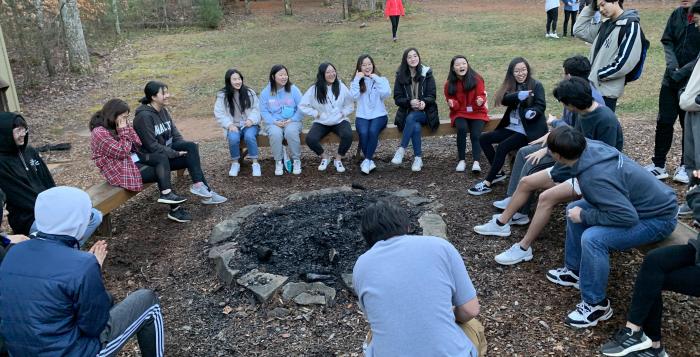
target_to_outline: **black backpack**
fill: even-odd
[[[644,65],[648,50],[650,46],[650,43],[645,36],[640,24],[640,29],[642,49],[640,55],[639,59],[633,70],[626,74],[625,79],[625,84],[638,80],[642,76]],[[620,31],[618,39],[618,45],[621,43],[624,37],[624,31]]]

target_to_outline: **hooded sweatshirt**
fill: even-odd
[[[5,192],[8,215],[8,221],[14,233],[28,235],[34,220],[34,207],[37,194],[55,186],[54,181],[47,167],[35,149],[28,145],[29,133],[25,135],[24,145],[16,145],[12,133],[14,120],[20,114],[3,112],[0,115],[0,189]]]
[[[361,78],[355,77],[351,83],[350,92],[352,96],[357,102],[356,118],[360,118],[369,120],[381,117],[387,115],[387,111],[383,100],[391,95],[391,88],[389,82],[386,78],[377,75],[376,77],[363,77]],[[364,93],[361,93],[360,83],[361,79],[364,83],[366,89]]]
[[[696,61],[695,65],[686,87],[680,96],[679,104],[681,109],[687,112],[686,114],[686,118],[691,118],[691,120],[700,120],[700,61]],[[698,57],[700,60],[700,55]]]
[[[343,121],[347,121],[349,116],[354,110],[353,99],[347,87],[340,81],[338,97],[336,98],[332,90],[331,86],[327,86],[326,103],[320,103],[316,97],[316,85],[311,86],[303,96],[298,109],[303,113],[314,118],[314,123],[318,123],[327,126],[333,126],[339,124]]]
[[[245,127],[245,120],[251,120],[254,125],[259,125],[261,120],[258,97],[253,90],[249,89],[248,93],[250,100],[250,107],[242,112],[241,113],[239,105],[240,101],[238,92],[234,92],[234,111],[235,115],[232,115],[228,104],[226,100],[226,96],[224,91],[218,91],[214,109],[214,116],[219,124],[226,132],[231,123],[240,128]]]
[[[689,17],[690,8],[686,8],[678,7],[670,16],[667,22],[661,41],[664,49],[665,59],[667,70],[664,74],[662,83],[667,86],[672,84],[676,88],[682,87],[686,82],[692,71],[700,51],[700,31],[692,20],[692,13]],[[678,69],[678,75],[674,75],[676,81],[669,77],[673,69]]]
[[[10,354],[16,356],[96,356],[101,348],[100,335],[107,325],[112,301],[104,287],[99,264],[93,254],[79,250],[77,237],[83,234],[89,222],[91,211],[90,197],[84,191],[70,187],[55,187],[44,192],[38,196],[36,204],[37,220],[39,231],[36,238],[15,246],[6,256],[0,268],[0,332],[5,338]]]
[[[413,79],[409,78],[407,83],[402,81],[402,75],[397,72],[393,92],[394,101],[398,108],[396,114],[394,123],[400,131],[403,131],[405,120],[409,113],[413,110],[410,105],[411,99],[414,99],[413,92],[413,86],[417,86],[417,98],[426,104],[424,111],[427,117],[427,123],[432,131],[436,131],[440,124],[438,109],[436,101],[436,85],[432,69],[424,64],[420,64],[420,70]]]
[[[171,159],[179,157],[179,153],[171,148],[172,143],[176,142],[183,141],[183,138],[176,127],[167,109],[163,108],[159,111],[150,105],[142,104],[135,110],[135,118],[133,123],[134,129],[140,138],[142,145],[141,150],[145,153],[156,153],[164,155]]]
[[[656,218],[661,219],[671,219],[675,218],[678,208],[675,192],[668,186],[654,177],[644,168],[614,148],[598,141],[586,139],[587,145],[582,154],[573,167],[573,171],[580,185],[583,198],[594,207],[581,212],[582,223],[591,227],[597,225],[606,226],[631,227],[635,225],[642,219]]]
[[[298,106],[302,98],[301,92],[296,85],[291,85],[290,93],[283,89],[278,90],[273,94],[269,83],[263,90],[260,95],[260,113],[266,125],[270,126],[279,121],[290,120],[293,122],[301,122],[303,118],[303,114],[298,110]]]
[[[589,78],[598,89],[604,97],[615,98],[621,97],[624,91],[625,81],[625,76],[634,69],[640,59],[642,48],[640,19],[637,10],[626,10],[614,21],[610,19],[597,23],[592,22],[595,12],[590,5],[583,9],[574,26],[574,36],[592,44],[589,56],[591,64],[591,71]]]

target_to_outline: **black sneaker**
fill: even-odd
[[[553,269],[547,272],[546,276],[548,280],[556,284],[564,286],[572,286],[579,290],[579,278],[577,274],[565,267],[561,268]]]
[[[576,328],[582,328],[596,326],[599,321],[607,320],[614,314],[609,300],[606,298],[603,304],[593,305],[589,304],[584,301],[576,305],[576,309],[570,312],[565,320],[565,322],[568,326]]]
[[[608,342],[601,346],[600,351],[603,355],[616,357],[619,356],[625,356],[632,352],[644,350],[650,348],[652,345],[652,341],[641,331],[633,332],[629,327],[625,327],[618,330]]]
[[[649,348],[644,350],[633,352],[627,355],[627,356],[632,357],[666,357],[670,356],[668,355],[663,347],[658,347],[660,348]]]
[[[170,210],[167,217],[172,220],[177,222],[184,223],[188,222],[192,220],[191,216],[186,210],[181,207],[177,207],[177,208]]]
[[[493,190],[483,181],[480,181],[472,187],[473,188],[468,189],[468,193],[472,195],[482,195],[488,193],[489,193]]]
[[[176,194],[172,191],[167,194],[161,194],[157,202],[159,203],[170,204],[179,204],[185,202],[187,199]]]
[[[491,184],[493,184],[504,180],[508,177],[503,170],[496,175],[496,177],[492,180]]]

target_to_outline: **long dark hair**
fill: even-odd
[[[365,59],[369,59],[372,64],[373,69],[372,72],[374,74],[381,75],[379,71],[377,69],[373,59],[370,55],[366,54],[361,54],[358,58],[356,66],[356,72],[360,72],[361,71],[362,63]],[[366,86],[364,78],[364,77],[360,79],[359,83],[360,89],[360,93],[363,93],[367,90]]]
[[[411,51],[415,51],[417,56],[419,57],[419,62],[416,68],[416,81],[417,81],[422,72],[422,63],[420,54],[416,48],[411,47],[407,49],[403,52],[402,60],[400,65],[397,71],[397,78],[400,83],[406,84],[410,83],[411,77],[409,66],[407,62],[407,56]]]
[[[289,72],[287,68],[283,65],[279,64],[272,66],[269,76],[269,81],[271,89],[271,93],[276,93],[278,89],[274,78],[276,73],[283,69],[287,72],[288,77],[289,77]],[[291,88],[292,84],[290,79],[288,78],[288,80],[283,89],[287,92],[291,92]]]
[[[515,91],[517,87],[517,81],[513,73],[516,65],[520,63],[524,63],[528,73],[524,83],[527,87],[527,90],[533,90],[535,84],[533,76],[532,78],[533,73],[529,64],[525,58],[521,57],[517,57],[510,61],[503,83],[495,94],[494,103],[495,107],[500,105],[506,93]],[[531,99],[533,98],[528,98],[528,106]]]
[[[235,103],[234,94],[235,90],[231,83],[231,76],[234,74],[238,74],[240,76],[242,83],[241,87],[239,91],[239,106],[241,114],[251,107],[251,101],[248,88],[245,84],[243,75],[239,70],[235,69],[228,69],[225,74],[225,86],[221,90],[225,95],[226,103],[232,116],[235,116]]]
[[[327,96],[328,86],[327,82],[325,78],[325,73],[330,65],[335,71],[336,67],[330,63],[326,62],[319,65],[318,71],[317,73],[315,87],[316,97],[317,101],[321,104],[325,104],[327,101]],[[338,78],[337,71],[335,80],[331,86],[333,95],[337,99],[339,95],[340,89],[340,82]]]
[[[449,73],[447,78],[448,84],[448,95],[455,95],[457,90],[457,83],[461,81],[463,83],[464,91],[467,92],[473,89],[476,85],[477,81],[480,76],[472,67],[469,63],[466,57],[461,55],[457,55],[452,58],[450,65]],[[464,78],[460,79],[458,75],[454,72],[454,65],[457,59],[463,59],[467,62],[468,68],[467,72],[465,73]]]
[[[116,137],[116,118],[121,114],[130,112],[130,107],[126,102],[120,99],[114,98],[105,103],[101,110],[94,113],[91,118],[89,124],[89,129],[91,131],[98,127],[103,127],[112,133],[112,135]]]
[[[166,84],[158,81],[149,81],[144,88],[144,92],[145,96],[140,99],[140,103],[145,104],[150,104],[152,101],[152,97],[158,94],[162,88],[163,91],[168,88]]]

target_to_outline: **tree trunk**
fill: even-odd
[[[115,19],[115,30],[117,35],[121,35],[120,20],[118,10],[118,1],[116,0],[112,0],[112,2],[111,2],[114,15]]]
[[[12,22],[13,30],[17,35],[16,43],[18,44],[18,50],[19,56],[22,60],[20,62],[27,76],[24,80],[24,84],[32,83],[35,79],[35,73],[31,70],[29,54],[27,50],[27,41],[25,40],[23,27],[21,26],[21,22],[23,19],[18,8],[15,0],[7,1],[12,13]]]
[[[89,54],[85,40],[80,14],[77,4],[77,0],[61,0],[60,4],[61,14],[68,50],[69,60],[71,71],[79,73],[91,73],[91,68]]]
[[[324,6],[330,6],[332,5],[332,1],[330,0],[324,0],[323,2]]]
[[[163,0],[163,20],[165,25],[166,31],[170,32],[169,31],[168,15],[167,8],[167,0]]]
[[[45,21],[44,17],[43,4],[43,0],[34,0],[34,4],[36,12],[36,19],[38,31],[39,40],[39,44],[42,50],[42,53],[47,70],[49,76],[52,77],[56,75],[56,71],[53,62],[50,49],[47,43],[46,38],[44,23]]]
[[[347,19],[346,20],[350,18],[350,4],[351,0],[341,0],[342,2],[343,19]]]
[[[284,14],[288,16],[289,16],[293,15],[292,8],[292,0],[284,0]]]
[[[250,0],[245,0],[245,15],[251,15],[252,12],[250,6]]]

